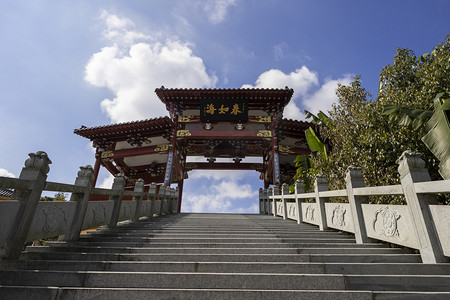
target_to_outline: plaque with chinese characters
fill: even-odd
[[[225,121],[246,122],[248,121],[248,99],[204,99],[200,101],[200,118],[201,122]]]

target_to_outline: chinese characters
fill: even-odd
[[[210,121],[248,121],[248,100],[244,99],[222,100],[224,99],[205,99],[200,101],[200,117],[201,121],[205,122]]]

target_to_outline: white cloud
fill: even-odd
[[[212,180],[210,179],[219,180],[237,180],[247,177],[245,176],[250,176],[257,173],[254,171],[249,171],[247,172],[231,170],[219,170],[221,171],[213,170],[194,170],[190,172],[189,173],[189,179],[198,179],[202,178]]]
[[[326,113],[331,109],[333,103],[336,103],[338,99],[336,93],[335,93],[339,83],[344,85],[348,85],[352,82],[353,75],[346,74],[345,76],[336,80],[326,80],[324,84],[314,93],[306,97],[305,98],[302,103],[305,109],[315,114],[317,114],[320,110]]]
[[[16,176],[12,173],[5,169],[1,168],[0,169],[0,177],[10,177],[15,178]]]
[[[110,174],[105,178],[104,179],[100,185],[96,185],[100,188],[111,189],[112,186],[114,181],[114,176]]]
[[[285,54],[284,53],[284,49],[288,48],[287,47],[287,43],[283,42],[280,43],[273,46],[274,56],[275,60],[278,61],[283,58],[284,58]]]
[[[277,69],[272,69],[263,73],[258,77],[254,86],[252,85],[246,84],[241,87],[246,88],[283,88],[287,86],[294,89],[295,92],[294,97],[298,97],[300,95],[305,95],[313,86],[317,86],[319,84],[318,77],[316,73],[309,70],[306,66],[303,66],[299,69],[297,69],[293,72],[287,74]]]
[[[222,213],[230,213],[234,212],[245,213],[256,213],[258,210],[258,191],[254,190],[250,184],[239,184],[234,177],[234,180],[223,180],[219,182],[216,180],[211,180],[211,183],[207,189],[193,193],[184,193],[183,197],[182,210],[184,212],[199,212]],[[250,199],[253,204],[248,207],[242,206],[244,199]]]
[[[204,11],[208,14],[208,20],[213,24],[218,24],[224,21],[227,13],[228,8],[233,5],[236,5],[236,0],[211,0],[207,1],[204,7]]]
[[[104,99],[101,104],[102,109],[107,113],[112,122],[122,122],[162,116],[167,114],[166,108],[155,95],[154,89],[161,86],[182,88],[205,87],[214,87],[217,82],[217,76],[208,74],[202,59],[194,55],[189,44],[181,42],[176,39],[166,39],[162,41],[157,41],[143,34],[130,30],[134,26],[131,20],[103,12],[101,19],[105,22],[106,28],[104,36],[111,45],[103,48],[98,52],[92,55],[85,69],[85,80],[95,86],[109,88],[116,96],[112,99]]]
[[[251,185],[247,184],[239,184],[235,181],[223,181],[219,184],[214,185],[214,189],[218,194],[219,196],[223,197],[236,199],[243,198],[249,198],[259,194],[257,192],[253,191]]]
[[[295,103],[293,99],[285,106],[283,117],[288,119],[299,120],[303,120],[305,119],[305,115]]]
[[[324,84],[320,86],[317,73],[309,70],[306,66],[304,66],[288,74],[276,69],[272,69],[261,74],[257,79],[255,85],[246,84],[241,87],[246,88],[283,88],[287,86],[294,89],[294,94],[291,100],[285,108],[283,118],[298,120],[305,120],[305,116],[302,111],[306,109],[316,114],[320,110],[326,113],[331,108],[333,103],[337,102],[337,97],[335,93],[338,83],[348,85],[352,79],[352,75],[347,74],[343,77],[335,80],[330,79],[326,79]]]

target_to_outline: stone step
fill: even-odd
[[[393,254],[410,253],[406,250],[398,248],[360,248],[355,246],[355,248],[306,248],[278,247],[270,248],[265,244],[262,243],[255,247],[255,244],[250,245],[253,247],[241,247],[239,243],[233,247],[221,247],[221,245],[216,245],[212,244],[208,247],[196,248],[198,247],[168,247],[164,248],[160,247],[102,247],[82,246],[60,247],[36,246],[27,248],[27,252],[74,252],[97,253],[208,253],[215,254],[224,253],[247,254],[251,253],[255,254],[259,253],[262,254],[266,253],[277,254],[288,253],[295,254],[295,253],[302,254]]]
[[[32,259],[36,260],[47,259],[57,259],[97,261],[99,260],[142,261],[173,261],[224,262],[263,262],[267,261],[274,262],[297,262],[350,263],[416,263],[421,262],[420,255],[414,254],[380,254],[376,255],[372,254],[207,254],[177,253],[163,253],[141,254],[124,253],[120,254],[114,253],[90,253],[68,252],[31,252],[22,254],[21,259]]]
[[[311,300],[321,299],[346,300],[350,299],[359,300],[370,300],[374,299],[371,292],[365,291],[322,291],[300,290],[251,290],[229,289],[225,290],[221,289],[177,289],[109,288],[73,288],[65,287],[61,288],[53,287],[27,287],[1,286],[0,293],[7,299],[45,299],[49,300],[70,299],[105,299],[112,300],[133,299],[137,300],[158,299],[169,299],[206,300],[215,299],[219,300],[226,299],[271,300],[275,299],[286,300],[298,299]]]
[[[274,254],[296,254],[298,251],[294,248],[261,248],[266,245],[262,244],[260,248],[253,247],[239,248],[235,247],[229,248],[219,248],[215,247],[205,248],[179,248],[143,248],[145,247],[135,248],[130,247],[126,248],[120,247],[113,248],[113,247],[108,248],[104,247],[30,247],[27,251],[31,253],[34,252],[57,252],[61,253],[65,252],[102,253],[119,253],[154,254],[172,254],[176,253],[195,254],[263,254],[267,253]]]
[[[299,299],[308,300],[346,300],[350,299],[357,300],[375,300],[379,299],[414,300],[428,299],[439,300],[446,300],[450,298],[450,293],[442,292],[390,292],[377,291],[373,292],[367,291],[327,291],[305,290],[247,290],[231,289],[227,290],[207,289],[163,289],[105,288],[36,287],[26,286],[27,287],[2,286],[0,292],[6,299],[45,299],[49,300],[70,299],[106,299],[111,300],[134,299],[138,300],[155,299],[190,299],[194,300],[227,299],[270,300],[276,299],[285,300]]]
[[[294,274],[298,273],[311,274],[355,274],[378,275],[450,275],[450,264],[430,264],[408,263],[374,263],[370,264],[354,263],[314,263],[292,262],[191,262],[185,261],[175,262],[143,261],[139,262],[131,261],[92,261],[70,260],[26,260],[24,261],[6,261],[0,262],[0,268],[4,270],[50,270],[73,271],[102,271],[143,272],[201,272],[248,273],[273,273]]]
[[[194,272],[190,273],[168,272],[117,272],[79,271],[75,272],[67,271],[57,271],[41,270],[37,272],[33,270],[20,270],[14,271],[0,270],[0,285],[14,286],[24,282],[29,286],[57,286],[74,287],[127,288],[159,288],[182,289],[256,289],[260,290],[289,289],[293,287],[297,289],[320,290],[370,290],[387,291],[391,290],[402,291],[428,291],[432,292],[441,291],[450,292],[450,275],[405,275],[401,276],[393,275],[353,275],[319,274],[240,273],[204,273]]]
[[[370,243],[364,244],[342,243],[303,243],[299,244],[285,243],[210,243],[144,243],[122,242],[106,242],[86,241],[88,240],[81,242],[74,242],[70,243],[60,242],[47,242],[45,246],[58,247],[81,247],[85,246],[92,247],[131,247],[164,248],[211,248],[215,247],[222,248],[232,248],[236,247],[243,248],[260,248],[262,244],[267,248],[318,248],[316,247],[325,248],[375,248],[384,249],[389,247],[385,244]],[[400,249],[399,247],[394,249]]]
[[[115,228],[100,228],[85,235],[75,242],[48,242],[46,246],[26,248],[19,261],[0,261],[0,299],[38,298],[45,299],[87,298],[106,299],[175,299],[326,299],[450,299],[450,264],[421,264],[421,257],[404,248],[390,248],[387,243],[356,244],[354,235],[329,229],[321,232],[316,226],[269,216],[218,214],[178,214],[130,222],[123,222]]]
[[[225,243],[276,243],[351,243],[355,243],[355,239],[346,237],[324,238],[317,237],[295,238],[260,238],[256,237],[250,238],[236,238],[232,237],[226,238],[201,238],[195,237],[189,238],[183,237],[179,238],[163,237],[154,238],[148,237],[139,237],[123,236],[111,237],[97,236],[99,237],[82,238],[78,241],[112,242],[120,242],[124,241],[126,242],[149,243]]]
[[[235,238],[252,238],[256,237],[261,238],[288,238],[320,236],[322,238],[328,237],[333,238],[337,237],[344,238],[354,239],[354,237],[350,235],[341,235],[338,233],[329,232],[319,233],[314,232],[302,233],[267,233],[266,231],[259,233],[241,233],[219,232],[204,233],[204,231],[194,232],[189,231],[173,233],[159,232],[155,232],[151,233],[147,232],[141,232],[133,230],[134,231],[125,231],[121,232],[117,231],[109,232],[105,231],[101,232],[94,232],[84,235],[83,238],[93,238],[101,236],[104,237],[115,237],[119,236],[136,237],[164,237],[171,238],[190,237],[213,238],[227,237],[231,236]]]

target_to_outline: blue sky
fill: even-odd
[[[334,93],[337,83],[348,84],[354,75],[361,75],[364,86],[376,97],[379,73],[384,65],[391,63],[397,47],[409,48],[419,55],[429,51],[450,33],[450,2],[445,0],[338,1],[334,0],[248,0],[86,1],[66,1],[0,0],[0,91],[0,135],[2,143],[0,150],[0,176],[18,176],[29,152],[46,151],[53,162],[48,180],[69,183],[74,181],[79,166],[94,163],[92,148],[87,140],[73,134],[73,129],[160,116],[165,111],[153,91],[162,85],[169,87],[239,88],[243,87],[292,87],[296,92],[285,114],[287,118],[303,119],[302,110],[326,110],[336,98]],[[239,212],[257,212],[257,189],[262,186],[256,172],[191,172],[186,182],[182,211]],[[98,184],[109,185],[108,173],[102,171]]]

